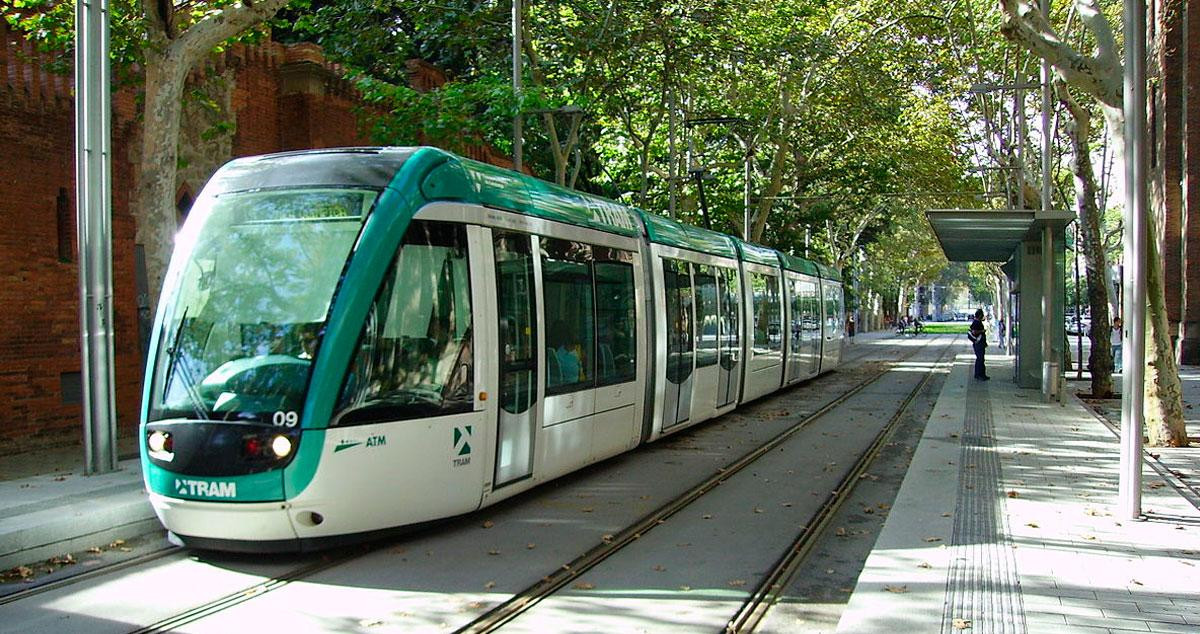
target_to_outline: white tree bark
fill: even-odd
[[[137,187],[133,204],[137,222],[136,241],[144,246],[152,311],[155,309],[173,246],[177,226],[175,200],[179,134],[183,91],[187,75],[219,44],[266,20],[286,4],[288,0],[269,0],[233,5],[211,13],[199,21],[181,29],[176,29],[176,16],[160,14],[159,6],[172,7],[148,0],[143,5],[147,24],[145,62],[145,105]],[[187,11],[193,5],[183,5]]]

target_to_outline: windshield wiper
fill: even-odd
[[[188,398],[190,404],[197,419],[202,420],[206,419],[207,415],[202,399],[196,390],[193,378],[189,369],[179,363],[182,349],[181,340],[183,331],[187,324],[186,319],[191,306],[184,310],[169,349],[170,358],[164,375],[162,399],[166,399],[166,393],[169,389],[177,367],[182,372],[183,388]]]

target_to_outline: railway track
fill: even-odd
[[[738,612],[726,625],[725,632],[731,634],[753,631],[773,604],[777,603],[788,583],[827,528],[831,520],[865,474],[908,410],[913,400],[924,391],[938,369],[943,368],[947,349],[933,367],[904,399],[897,410],[880,430],[866,451],[862,453],[821,506],[813,520],[800,531],[791,545],[764,577]]]
[[[651,512],[621,531],[614,533],[581,556],[546,575],[542,580],[460,628],[459,632],[481,632],[494,631],[531,608],[544,598],[563,588],[584,573],[636,541],[645,534],[789,439],[797,432],[852,398],[887,374],[886,370],[872,374],[758,447],[720,468],[704,481]],[[239,587],[218,597],[131,631],[142,633],[171,631],[263,596],[324,572],[394,545],[390,540],[373,542],[355,547],[322,553],[318,561],[311,560],[251,585]],[[180,552],[173,547],[140,557],[0,598],[1,605],[129,568]],[[922,346],[899,358],[883,362],[889,364],[903,363],[921,352]],[[859,360],[871,354],[868,349],[854,358]],[[764,599],[769,605],[770,593],[763,593]],[[880,432],[880,439],[886,438],[886,433]],[[943,345],[936,338],[935,345]],[[820,531],[808,531],[814,535]]]
[[[87,569],[69,576],[23,588],[0,595],[0,607],[12,603],[45,593],[58,590],[93,579],[151,562],[171,555],[183,553],[183,549],[176,546],[169,546],[164,548],[145,553],[114,563]]]
[[[743,470],[753,465],[761,458],[887,374],[885,370],[871,376],[758,447],[723,467],[704,481],[656,509],[622,531],[608,538],[578,558],[546,574],[541,580],[457,630],[457,634],[479,634],[496,631],[530,610],[540,602],[573,583],[582,575],[627,547]],[[867,452],[862,455],[821,507],[815,520],[803,530],[789,549],[726,627],[726,632],[742,632],[751,631],[781,590],[829,519],[835,512],[888,437],[912,400],[923,390],[946,353],[944,349],[938,363],[905,398],[897,412],[879,432]],[[916,355],[919,349],[905,359]]]

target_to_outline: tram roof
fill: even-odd
[[[717,232],[684,224],[668,218],[641,211],[641,215],[646,227],[647,235],[651,242],[737,259],[737,251],[731,237]]]
[[[416,152],[415,148],[350,147],[278,153],[234,159],[215,173],[209,186],[219,193],[292,186],[333,186],[366,187],[381,189],[388,185],[403,165]]]
[[[693,226],[602,198],[562,187],[504,168],[460,157],[441,149],[429,147],[348,147],[288,152],[241,158],[230,162],[214,175],[212,185],[224,192],[303,185],[384,188],[391,183],[404,164],[418,152],[442,155],[446,159],[419,178],[421,193],[427,200],[456,200],[514,211],[527,215],[628,236],[641,236],[643,226],[647,237],[651,242],[772,266],[838,280],[842,277],[835,269],[714,231]]]
[[[785,269],[796,272],[814,276],[819,276],[818,264],[797,256],[784,253],[780,253],[779,256]]]
[[[735,239],[735,241],[741,253],[743,261],[777,267],[781,265],[780,253],[774,249],[767,247]]]
[[[422,195],[431,200],[459,200],[518,212],[527,215],[628,236],[641,236],[641,222],[633,209],[605,199],[562,187],[500,167],[459,157],[431,147],[431,151],[441,152],[451,159],[429,172],[421,182]]]
[[[820,263],[815,263],[818,269],[821,277],[824,279],[836,281],[840,282],[843,281],[843,276],[839,270],[831,266]]]

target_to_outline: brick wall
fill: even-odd
[[[0,136],[5,142],[5,160],[0,162],[0,456],[37,448],[81,444],[79,295],[75,219],[73,108],[69,78],[46,73],[33,47],[0,24]],[[179,173],[178,191],[195,197],[216,167],[234,157],[305,148],[369,145],[355,112],[360,100],[337,66],[326,61],[318,47],[307,44],[289,46],[268,42],[256,47],[236,46],[211,59],[205,70],[190,77],[193,87],[202,85],[234,127],[228,135],[206,138],[201,134],[212,122],[188,112],[181,130],[181,157],[187,165]],[[113,298],[118,436],[133,436],[140,413],[142,365],[136,283],[135,222],[129,208],[134,184],[139,125],[132,92],[117,94],[113,109]],[[413,85],[426,91],[446,81],[438,69],[418,62],[410,67]],[[509,167],[512,163],[487,146],[469,150],[470,157]]]
[[[0,162],[0,410],[0,453],[10,453],[32,447],[77,443],[81,439],[78,263],[75,213],[73,112],[68,79],[41,71],[42,60],[26,41],[0,36],[0,138],[4,138],[6,160]],[[140,379],[136,311],[117,310],[114,315],[117,404],[123,429],[135,424]],[[114,306],[133,306],[133,221],[129,214],[127,188],[114,186],[113,212]],[[126,156],[127,125],[114,128],[112,169],[114,185],[128,181],[131,171]],[[123,94],[114,104],[114,118],[131,119],[133,101]]]

